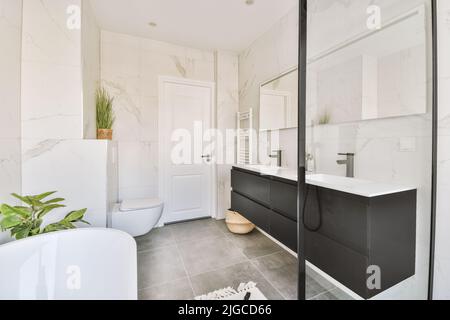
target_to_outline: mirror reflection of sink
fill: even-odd
[[[281,168],[281,167],[272,166],[262,165],[247,165],[244,167],[250,168],[248,169],[253,169],[261,171],[266,170],[277,170]]]
[[[261,171],[274,172],[282,172],[295,171],[293,170],[288,168],[282,167],[273,166],[261,165],[249,165],[248,167],[253,169]]]
[[[242,168],[249,170],[255,171],[261,174],[262,175],[275,176],[290,180],[297,181],[297,171],[293,169],[282,167],[271,166],[263,165],[246,165]]]

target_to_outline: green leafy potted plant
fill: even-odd
[[[2,231],[10,231],[12,237],[18,240],[38,235],[52,232],[73,229],[77,227],[73,224],[78,222],[90,224],[83,219],[87,209],[73,211],[67,214],[64,219],[58,222],[50,224],[42,228],[43,220],[46,215],[55,209],[66,207],[60,203],[66,199],[58,198],[47,200],[45,199],[57,192],[48,192],[40,195],[30,196],[20,196],[16,194],[11,195],[20,200],[28,206],[11,206],[6,204],[0,205],[0,227]]]
[[[113,134],[112,128],[114,124],[115,120],[115,116],[113,108],[113,99],[104,88],[99,88],[96,93],[96,106],[97,128],[97,139],[106,140],[112,140]]]

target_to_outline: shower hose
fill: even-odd
[[[306,187],[305,200],[303,205],[302,220],[304,226],[308,231],[312,232],[316,232],[321,229],[322,225],[322,210],[321,203],[320,199],[319,188],[315,187],[317,203],[318,204],[319,218],[318,226],[313,228],[313,227],[308,226],[306,222],[306,207],[310,191],[310,186],[306,185]]]

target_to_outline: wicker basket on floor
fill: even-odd
[[[255,225],[253,224],[241,215],[239,213],[232,211],[228,210],[226,214],[226,223],[228,228],[230,232],[237,234],[247,234],[251,232],[255,229]]]

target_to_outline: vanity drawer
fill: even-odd
[[[297,213],[298,191],[298,186],[276,181],[275,180],[271,182],[271,193],[270,191],[272,209],[275,211],[292,220],[297,221]]]
[[[308,192],[307,203],[305,213],[305,224],[311,229],[318,227],[320,222],[319,217],[321,217],[321,226],[317,233],[318,233],[364,255],[368,255],[367,232],[367,215],[368,201],[364,198],[332,190],[309,185]]]
[[[232,210],[237,212],[243,216],[257,226],[263,230],[269,233],[270,231],[269,227],[271,211],[263,206],[256,203],[237,193],[233,191],[231,195],[231,202]]]
[[[364,298],[371,298],[366,285],[367,281],[367,269],[369,265],[368,257],[360,254],[332,240],[317,233],[305,231],[305,248],[306,260],[359,295]]]
[[[298,244],[297,235],[297,222],[294,221],[276,213],[271,212],[270,217],[270,230],[269,234],[286,246],[295,252],[297,252],[297,242]]]
[[[270,208],[270,180],[251,174],[235,170],[232,170],[231,175],[231,183],[232,189],[240,194],[245,196],[250,199],[254,200]]]

